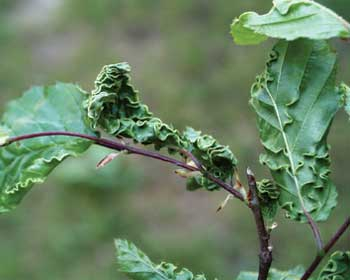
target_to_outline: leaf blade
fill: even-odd
[[[194,276],[190,271],[185,268],[179,271],[176,271],[177,267],[172,264],[163,262],[159,264],[155,264],[140,250],[132,243],[125,240],[117,239],[116,238],[115,242],[117,262],[118,262],[119,270],[127,275],[132,279],[137,280],[203,280],[207,279],[202,275],[198,275]]]
[[[57,83],[56,85],[45,87],[35,87],[29,90],[20,98],[9,103],[1,121],[0,131],[5,131],[8,137],[12,137],[26,134],[37,133],[47,131],[66,131],[75,132],[92,135],[96,135],[90,128],[83,106],[86,95],[79,87],[69,84]],[[53,136],[26,140],[0,148],[0,213],[9,211],[17,206],[22,199],[35,183],[42,183],[50,172],[62,161],[69,156],[77,156],[83,152],[91,145],[91,141],[75,138],[68,138],[64,136]]]
[[[337,251],[331,255],[329,260],[320,273],[318,280],[343,280],[350,279],[350,251],[344,252]]]
[[[335,187],[329,178],[329,167],[330,163],[327,142],[327,137],[332,120],[340,105],[340,95],[335,85],[335,78],[337,61],[336,55],[325,41],[299,40],[293,42],[280,41],[275,46],[265,71],[258,79],[252,88],[251,104],[257,114],[261,141],[265,149],[265,154],[261,154],[260,161],[268,166],[275,181],[281,191],[279,201],[280,205],[286,210],[290,218],[305,222],[304,208],[317,221],[322,221],[326,219],[336,204],[336,192]]]
[[[329,39],[335,37],[346,38],[350,38],[350,24],[342,18],[329,9],[321,5],[314,1],[304,0],[274,0],[272,9],[267,14],[259,15],[254,12],[247,12],[234,20],[231,26],[231,33],[236,44],[243,45],[259,44],[264,41],[269,37],[291,41],[301,38],[305,38],[317,40]]]

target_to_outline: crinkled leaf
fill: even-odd
[[[281,39],[285,39],[291,41],[299,38],[320,39],[327,39],[335,37],[346,38],[350,38],[350,24],[342,18],[329,9],[313,1],[305,0],[274,0],[272,9],[267,14],[259,15],[254,12],[247,12],[234,20],[231,26],[231,33],[234,39],[235,43],[243,45],[252,44],[258,44],[269,37]]]
[[[0,127],[0,131],[6,133],[7,137],[49,131],[66,131],[94,135],[94,133],[91,129],[83,106],[83,103],[87,96],[77,85],[59,83],[53,86],[43,87],[35,87],[24,93],[22,97],[9,103],[1,121]],[[26,193],[30,190],[34,183],[42,183],[53,169],[63,160],[69,156],[76,156],[82,153],[90,146],[91,142],[77,138],[61,136],[45,137],[25,140],[0,148],[0,212],[8,211],[14,208],[22,199]]]
[[[340,87],[339,87],[343,97],[343,102],[345,110],[348,114],[350,117],[350,89],[346,84],[342,83],[341,83]]]
[[[157,150],[166,147],[171,153],[175,153],[182,149],[192,152],[207,169],[207,171],[224,180],[230,179],[232,175],[237,162],[236,158],[227,146],[220,145],[217,140],[208,135],[204,135],[200,132],[188,127],[184,133],[180,132],[172,126],[164,123],[158,118],[154,117],[146,105],[140,101],[138,92],[131,85],[129,76],[130,68],[127,63],[117,63],[119,64],[105,65],[95,81],[95,88],[90,97],[87,105],[88,115],[92,122],[94,128],[99,127],[108,133],[115,136],[128,138],[145,145],[153,144]],[[209,190],[215,189],[218,187],[207,179],[202,176],[196,176],[188,179],[187,183],[188,189],[192,190],[203,187]]]
[[[270,180],[266,179],[262,179],[264,180],[257,182],[257,186],[259,199],[262,213],[265,219],[271,221],[274,219],[277,213],[278,207],[278,200],[280,195],[280,191],[276,185]]]
[[[344,252],[336,251],[338,252],[333,253],[325,266],[322,270],[319,276],[318,280],[346,280],[350,279],[350,251]]]
[[[137,280],[204,280],[206,279],[204,275],[198,275],[194,276],[189,270],[185,268],[179,271],[178,271],[176,266],[170,263],[161,262],[160,264],[155,264],[141,251],[133,244],[125,240],[116,239],[115,241],[117,261],[119,270],[127,275],[132,279]]]
[[[340,96],[339,89],[335,85],[337,59],[335,54],[330,48],[327,42],[301,39],[293,42],[281,41],[277,43],[272,52],[265,71],[257,80],[252,89],[250,102],[257,114],[260,137],[266,151],[260,158],[261,162],[269,167],[273,177],[280,190],[279,203],[286,210],[289,217],[299,221],[306,221],[303,208],[310,213],[315,220],[320,221],[326,220],[331,211],[335,207],[337,194],[335,187],[329,178],[330,168],[330,161],[327,142],[327,137],[331,123],[340,106]]]
[[[300,278],[303,274],[304,273],[304,269],[299,266],[289,271],[280,271],[274,268],[270,269],[269,275],[267,279],[268,280],[300,280]],[[258,278],[258,273],[256,272],[241,272],[237,278],[236,280],[257,280]],[[312,280],[311,277],[310,280]]]

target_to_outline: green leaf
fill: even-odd
[[[9,103],[3,116],[0,125],[0,131],[5,133],[9,137],[48,131],[65,131],[96,135],[90,128],[85,111],[83,107],[83,103],[87,96],[80,88],[74,85],[59,83],[53,86],[43,87],[35,87],[24,93],[22,97]],[[14,208],[22,199],[35,183],[42,183],[53,169],[63,160],[69,156],[77,156],[83,152],[91,145],[90,141],[62,136],[57,136],[53,137],[45,137],[25,140],[0,148],[0,212],[5,212]]]
[[[172,264],[163,262],[159,264],[155,264],[141,251],[133,244],[125,240],[115,239],[115,244],[117,251],[117,259],[119,270],[127,275],[132,279],[137,280],[204,280],[206,279],[204,275],[198,275],[194,276],[190,271],[185,268],[177,272],[177,267]]]
[[[292,42],[280,41],[275,46],[270,56],[265,72],[259,76],[252,89],[250,102],[257,114],[260,137],[266,152],[260,156],[260,161],[268,166],[275,182],[280,190],[279,203],[287,212],[287,216],[298,221],[306,222],[303,208],[310,213],[316,221],[325,221],[336,204],[337,191],[329,177],[330,161],[327,142],[328,133],[333,119],[340,106],[340,93],[335,84],[337,60],[336,55],[325,41],[301,40]]]
[[[345,83],[341,83],[341,86],[340,84],[339,89],[342,95],[343,99],[343,103],[345,110],[348,114],[350,117],[350,89]]]
[[[285,39],[291,41],[299,38],[320,39],[329,39],[335,37],[346,38],[350,38],[350,24],[329,9],[313,1],[307,0],[274,0],[272,9],[267,14],[259,15],[254,12],[247,12],[234,20],[231,26],[231,33],[234,39],[234,42],[240,45],[258,44],[264,41],[269,37],[281,39]]]
[[[299,266],[289,271],[280,271],[274,268],[270,269],[269,274],[267,280],[300,280],[300,278],[303,274],[304,273],[304,269]],[[254,272],[241,272],[236,280],[257,280],[258,278],[258,273]],[[310,280],[312,280],[311,277]]]
[[[338,252],[333,253],[325,266],[322,270],[318,278],[318,280],[346,280],[350,279],[350,251],[344,252],[336,251]]]
[[[132,139],[134,142],[146,145],[153,144],[156,150],[163,148],[168,148],[169,153],[178,153],[184,157],[179,151],[183,149],[191,152],[206,168],[208,172],[225,181],[230,179],[233,174],[237,161],[235,157],[228,147],[221,145],[212,136],[200,134],[201,132],[188,127],[182,134],[172,126],[163,122],[158,118],[154,117],[146,105],[141,102],[138,93],[130,83],[130,66],[126,63],[105,65],[95,81],[95,88],[92,92],[87,105],[88,115],[95,128],[99,127],[111,135]],[[187,183],[188,189],[193,190],[202,187],[211,190],[219,188],[209,180],[201,176],[196,176],[188,179]]]
[[[266,220],[271,221],[274,219],[277,213],[278,207],[278,201],[280,194],[280,192],[278,188],[272,181],[267,179],[263,179],[262,181],[257,182],[257,187],[261,210],[263,215]]]

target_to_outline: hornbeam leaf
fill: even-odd
[[[2,118],[0,126],[0,131],[6,133],[7,138],[26,134],[37,133],[48,131],[65,131],[96,135],[90,127],[85,111],[83,107],[83,103],[87,96],[77,85],[59,83],[53,86],[43,87],[35,87],[24,93],[22,97],[9,103]],[[53,169],[63,160],[69,156],[77,156],[83,152],[91,145],[90,141],[63,136],[55,136],[53,137],[46,137],[24,140],[20,142],[13,143],[4,147],[0,147],[0,213],[8,211],[14,208],[22,199],[35,183],[42,183]]]
[[[258,44],[269,37],[281,39],[285,39],[291,41],[299,38],[320,39],[327,39],[335,37],[346,38],[350,38],[350,24],[342,18],[329,9],[321,5],[314,1],[308,0],[274,0],[272,9],[267,14],[259,15],[254,12],[247,12],[234,20],[231,26],[231,33],[234,39],[234,42],[241,45]]]
[[[343,102],[345,110],[348,114],[350,117],[350,89],[346,84],[342,83],[341,83],[340,87],[339,87],[343,97]]]
[[[280,190],[279,203],[287,212],[287,216],[295,220],[305,222],[304,208],[317,221],[325,221],[336,204],[336,189],[329,177],[330,160],[328,151],[327,138],[331,123],[341,104],[339,88],[335,86],[336,69],[337,61],[336,55],[326,41],[318,41],[301,39],[293,42],[281,41],[276,44],[271,54],[264,73],[258,77],[252,89],[250,102],[257,114],[261,141],[266,151],[260,158],[261,162],[269,167],[275,182]]]
[[[280,192],[277,186],[271,181],[267,179],[263,179],[257,183],[258,195],[259,197],[261,210],[263,215],[266,220],[271,221],[274,219],[277,213],[278,207],[278,200],[280,193]]]
[[[270,269],[269,274],[267,280],[300,280],[300,278],[303,274],[304,273],[304,269],[299,266],[289,271],[280,271],[274,268]],[[236,280],[257,280],[258,278],[258,273],[256,272],[249,272],[243,271],[245,272],[241,272]]]
[[[318,278],[318,280],[346,280],[350,279],[350,251],[344,252],[336,251],[338,252],[333,253],[325,266],[322,270]]]
[[[233,175],[237,160],[231,151],[228,147],[220,144],[212,136],[203,134],[191,128],[186,128],[185,132],[180,132],[171,125],[165,123],[158,118],[153,116],[147,105],[142,103],[139,97],[139,94],[130,83],[130,66],[126,63],[109,64],[103,67],[95,82],[95,88],[92,92],[86,106],[88,111],[88,115],[92,123],[95,128],[99,127],[108,133],[115,136],[131,139],[135,142],[147,145],[153,144],[156,150],[163,148],[167,148],[170,153],[178,153],[181,157],[186,157],[180,150],[186,150],[192,153],[206,169],[210,173],[219,178],[225,181],[230,179]],[[190,176],[187,181],[187,186],[189,190],[193,190],[203,187],[209,190],[213,190],[218,188],[218,186],[205,177],[200,175],[198,176]]]
[[[159,264],[155,264],[141,251],[133,244],[125,240],[115,240],[117,261],[119,268],[119,270],[127,275],[132,279],[137,280],[206,280],[205,275],[198,275],[194,276],[189,270],[185,268],[177,272],[177,267],[171,263],[167,263],[163,262]]]

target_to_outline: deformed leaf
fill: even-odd
[[[185,268],[179,271],[178,271],[176,266],[170,263],[163,262],[159,264],[155,264],[141,251],[133,244],[125,240],[116,239],[115,241],[117,261],[119,270],[127,275],[132,279],[137,280],[204,280],[206,279],[204,275],[198,275],[194,276],[189,270]]]
[[[345,110],[350,117],[350,89],[345,83],[341,83],[341,85],[339,87],[340,90],[343,98],[343,102]]]
[[[235,157],[228,147],[220,144],[212,136],[200,134],[202,133],[189,127],[182,133],[170,125],[163,122],[158,118],[154,117],[146,105],[140,101],[138,92],[131,85],[129,76],[130,68],[127,63],[105,65],[95,81],[95,88],[92,92],[87,105],[88,115],[95,128],[99,127],[111,135],[132,139],[134,142],[146,145],[153,144],[157,150],[164,148],[168,148],[169,153],[177,153],[184,158],[186,156],[179,151],[186,150],[192,153],[201,163],[206,168],[208,172],[225,181],[232,177],[237,161]],[[218,188],[211,181],[200,175],[195,176],[189,176],[187,183],[188,189],[193,190],[202,187],[211,190]]]
[[[17,136],[27,134],[51,131],[66,131],[94,135],[96,134],[91,130],[85,111],[83,107],[83,103],[87,96],[77,85],[59,83],[53,86],[43,87],[35,87],[24,93],[22,97],[9,103],[2,118],[0,126],[0,131],[5,131],[9,137]],[[4,147],[0,147],[0,212],[5,212],[11,210],[20,202],[26,193],[30,190],[34,183],[42,183],[50,172],[63,160],[69,156],[77,156],[86,150],[92,142],[76,138],[61,136],[54,136],[24,140]]]
[[[330,168],[330,161],[327,142],[327,137],[331,123],[340,106],[340,93],[335,84],[337,60],[336,55],[331,49],[327,42],[301,39],[293,42],[281,41],[276,44],[271,54],[264,73],[258,77],[252,89],[250,102],[257,114],[261,141],[265,149],[265,153],[260,156],[261,162],[269,167],[275,182],[280,189],[279,204],[287,211],[287,215],[292,219],[305,222],[304,208],[317,221],[324,221],[329,215],[331,210],[335,207],[337,194],[335,187],[329,178]]]
[[[346,280],[350,279],[350,251],[344,252],[336,251],[338,252],[333,253],[325,266],[322,270],[318,278],[318,280]]]
[[[259,197],[261,209],[263,215],[265,219],[270,221],[274,219],[277,213],[278,207],[278,200],[280,195],[280,191],[276,185],[270,180],[266,179],[262,179],[264,180],[257,182],[258,195]]]
[[[274,268],[270,269],[269,274],[267,280],[300,280],[300,278],[303,274],[304,273],[304,269],[299,266],[289,271],[280,271]],[[256,272],[245,272],[245,271],[240,273],[236,280],[257,280],[258,278],[258,273]],[[310,280],[312,280],[311,277]]]
[[[267,14],[259,15],[254,12],[247,12],[234,20],[231,26],[231,33],[234,39],[235,43],[242,45],[253,44],[258,44],[269,37],[281,39],[285,39],[291,41],[299,38],[318,39],[329,39],[335,37],[346,38],[350,38],[350,24],[342,18],[329,9],[314,1],[308,0],[274,0],[272,9]]]

